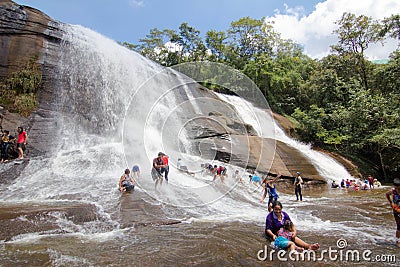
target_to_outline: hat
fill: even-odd
[[[300,174],[299,170],[297,173],[298,174]]]
[[[162,152],[159,152],[158,155],[159,156],[163,156],[166,155]]]

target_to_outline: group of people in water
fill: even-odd
[[[162,185],[164,178],[167,184],[168,183],[169,165],[169,156],[162,152],[159,152],[156,158],[153,159],[151,172],[151,176],[155,184],[155,190],[157,191],[157,187]],[[120,177],[119,188],[121,192],[128,192],[134,189],[136,182],[134,178],[138,179],[140,176],[140,169],[138,165],[134,165],[132,169],[133,173],[134,174],[130,175],[130,170],[126,169],[124,174]]]
[[[337,181],[332,181],[331,186],[331,188],[343,188],[350,189],[358,191],[359,190],[367,190],[376,188],[381,186],[381,183],[375,178],[373,178],[370,174],[367,179],[343,179],[340,183],[340,185],[335,182]]]
[[[11,133],[7,130],[2,130],[1,135],[1,152],[0,163],[6,163],[12,158],[13,154],[17,154],[18,156],[15,160],[20,160],[24,159],[24,154],[26,150],[26,145],[28,138],[26,131],[24,131],[23,127],[19,127],[18,126],[17,131],[18,136],[16,137],[9,134]]]
[[[249,183],[259,185],[263,188],[263,192],[260,203],[263,203],[268,195],[268,212],[265,223],[265,237],[272,242],[273,246],[278,249],[287,249],[296,253],[305,250],[318,250],[321,246],[317,243],[310,244],[298,237],[296,228],[288,214],[284,212],[282,203],[278,201],[277,182],[281,177],[280,173],[275,177],[266,175],[262,178],[255,174],[249,174]],[[400,248],[400,178],[394,179],[394,187],[386,193],[386,197],[392,209],[396,224],[396,245]],[[164,177],[168,184],[169,165],[168,162],[169,157],[160,151],[155,159],[154,157],[151,174],[152,178],[155,183],[155,189],[157,192],[157,187],[162,185]],[[119,188],[121,192],[128,192],[134,189],[136,181],[140,176],[140,170],[138,164],[132,167],[132,175],[129,169],[126,169],[119,182]],[[347,179],[342,181],[340,185],[335,182],[332,183],[332,188],[354,188],[369,189],[373,189],[382,185],[370,175],[364,182],[365,186],[360,186],[356,181]],[[213,182],[220,177],[222,184],[227,176],[227,167],[208,164],[202,164],[203,172],[213,176]],[[303,180],[300,172],[297,172],[294,181],[294,190],[297,201],[302,201],[302,188]],[[194,175],[194,173],[189,171],[186,165],[183,164],[179,157],[177,165],[177,169],[190,175]],[[243,184],[242,174],[241,176],[238,169],[231,176],[238,182]]]
[[[221,166],[215,165],[213,165],[209,163],[204,163],[206,164],[201,164],[202,169],[202,173],[203,175],[207,174],[213,176],[213,178],[212,182],[215,182],[219,177],[222,184],[223,182],[224,184],[225,179],[227,176],[227,169],[225,166],[219,165]]]

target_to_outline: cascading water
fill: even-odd
[[[321,176],[325,178],[327,182],[334,180],[339,183],[343,179],[351,179],[353,178],[342,165],[338,163],[333,159],[320,152],[314,150],[308,145],[300,143],[295,140],[288,137],[278,125],[270,126],[270,122],[273,121],[270,113],[253,106],[249,103],[246,102],[241,98],[234,96],[223,95],[219,94],[219,97],[225,101],[232,104],[237,109],[239,114],[242,116],[242,120],[252,125],[259,135],[265,138],[272,138],[283,142],[301,151],[316,167],[321,175]]]
[[[182,157],[192,171],[198,171],[203,160],[200,152],[194,151],[185,128],[188,123],[208,114],[210,105],[217,110],[219,106],[224,105],[244,121],[253,125],[260,136],[274,138],[300,149],[313,161],[319,164],[320,173],[329,180],[348,177],[341,166],[328,160],[321,163],[322,157],[307,146],[296,143],[284,135],[281,129],[271,124],[272,119],[268,111],[256,108],[247,102],[237,102],[235,97],[224,97],[226,104],[216,98],[208,99],[198,93],[194,81],[172,70],[164,69],[133,52],[94,32],[79,26],[65,25],[61,56],[58,68],[59,84],[56,89],[58,122],[54,134],[57,140],[50,158],[33,158],[13,184],[0,187],[1,204],[6,207],[21,204],[34,206],[61,205],[67,203],[90,204],[96,207],[96,219],[80,225],[56,212],[51,213],[61,230],[30,232],[16,236],[5,242],[0,249],[1,258],[7,263],[27,264],[33,256],[35,264],[65,266],[178,265],[202,265],[222,258],[222,264],[252,263],[248,258],[256,258],[256,253],[266,241],[260,236],[267,211],[265,205],[259,203],[261,196],[260,189],[249,183],[239,184],[230,177],[222,184],[218,181],[212,185],[212,177],[203,175],[199,172],[193,177],[177,170],[175,164],[178,157]],[[307,196],[304,203],[293,202],[293,195],[280,193],[280,199],[298,227],[309,240],[317,236],[329,243],[332,238],[321,232],[327,229],[339,236],[352,237],[348,233],[359,225],[360,218],[353,214],[367,216],[379,210],[370,207],[368,211],[361,206],[368,200],[360,200],[361,205],[348,207],[345,198],[342,207],[353,210],[344,223],[336,217],[335,205],[331,205],[333,197]],[[157,194],[150,176],[151,163],[159,150],[170,156],[170,181],[168,185],[163,185]],[[185,223],[169,227],[151,227],[146,220],[137,225],[127,224],[123,217],[130,213],[137,214],[140,208],[148,212],[143,221],[154,213],[165,218],[177,219]],[[124,169],[135,164],[140,165],[142,174],[134,193],[130,196],[121,195],[117,188],[118,180]],[[369,231],[357,231],[356,235],[371,240],[380,226],[371,226]],[[132,196],[148,204],[139,204],[130,210]],[[236,168],[244,174],[246,170],[227,164],[229,176]],[[260,107],[259,97],[251,92],[248,96]],[[24,214],[15,221],[27,220]],[[379,221],[374,216],[371,221]]]

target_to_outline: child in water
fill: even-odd
[[[278,231],[277,236],[277,237],[274,242],[274,245],[280,249],[298,250],[302,251],[305,249],[295,245],[294,240],[294,225],[291,220],[286,220],[283,227]]]

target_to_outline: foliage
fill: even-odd
[[[400,14],[394,14],[388,18],[386,18],[383,20],[383,24],[384,26],[382,30],[382,34],[380,35],[384,35],[388,34],[390,38],[391,37],[397,39],[400,43]]]
[[[42,75],[38,65],[36,63],[38,57],[36,56],[31,58],[28,62],[26,66],[17,71],[13,72],[4,82],[5,83],[0,83],[0,103],[7,109],[18,112],[21,115],[26,117],[30,115],[32,111],[34,111],[38,105],[37,94],[42,84]]]
[[[376,43],[382,41],[382,36],[381,34],[383,26],[379,22],[372,20],[372,18],[362,15],[357,17],[351,13],[344,13],[341,19],[336,22],[339,26],[339,28],[333,32],[338,34],[339,41],[337,45],[331,46],[332,50],[339,53],[341,55],[350,55],[352,59],[353,63],[359,75],[363,85],[368,90],[367,65],[364,55],[366,50],[370,44]]]
[[[27,117],[35,110],[38,105],[38,101],[36,95],[32,93],[28,94],[21,94],[15,97],[14,106],[19,114],[25,117]]]

